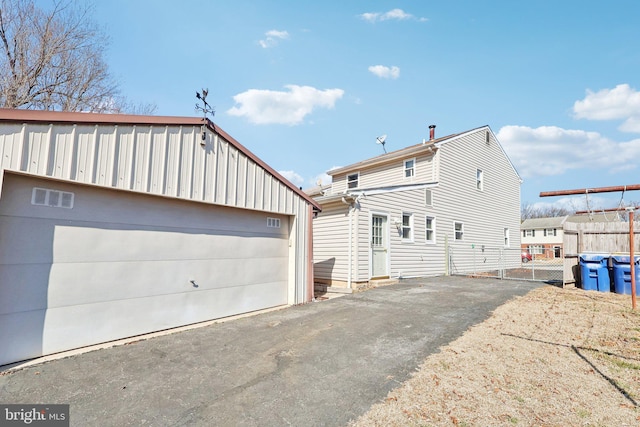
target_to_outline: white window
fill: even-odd
[[[530,254],[534,255],[538,254],[542,254],[544,253],[544,249],[542,245],[530,245],[528,246],[529,252]]]
[[[425,189],[425,205],[428,206],[433,206],[432,201],[432,191],[429,189]]]
[[[504,228],[503,232],[504,238],[504,247],[506,248],[510,247],[510,243],[509,228]]]
[[[347,175],[347,188],[349,189],[353,189],[358,188],[359,184],[359,173],[355,173],[353,174]]]
[[[426,238],[426,242],[429,243],[435,243],[435,232],[436,222],[434,217],[427,216],[425,222]]]
[[[404,160],[404,177],[407,178],[411,178],[415,176],[415,159]]]
[[[34,187],[32,191],[32,199],[31,203],[34,205],[65,208],[68,209],[73,209],[74,199],[74,193]]]
[[[544,236],[556,236],[556,229],[545,229],[544,232]]]
[[[267,227],[272,228],[280,228],[281,226],[281,222],[279,218],[277,218],[267,217]]]
[[[477,169],[476,174],[476,186],[478,190],[482,191],[483,189],[483,171],[479,169]]]
[[[413,241],[413,215],[409,213],[402,213],[402,223],[401,227],[402,239],[406,241]]]
[[[454,232],[455,240],[462,240],[464,231],[463,228],[463,223],[459,222],[454,222]]]

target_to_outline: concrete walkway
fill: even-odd
[[[471,326],[485,320],[495,308],[517,295],[523,295],[541,283],[452,277],[402,281],[398,284],[320,302],[293,307],[60,359],[0,375],[0,403],[70,403],[71,426],[201,425],[206,426],[306,426],[313,425],[338,426],[358,417],[409,377],[427,356],[458,337]]]

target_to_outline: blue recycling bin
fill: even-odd
[[[583,254],[579,256],[580,261],[580,265],[582,289],[587,290],[596,290],[602,292],[610,292],[611,283],[607,264],[609,256],[605,255],[591,254]]]
[[[631,295],[631,273],[630,256],[612,256],[613,266],[614,289],[615,293]],[[640,286],[638,286],[640,279],[640,257],[634,257],[634,262],[636,282],[636,295],[640,295],[639,290]]]

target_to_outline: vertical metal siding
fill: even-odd
[[[209,134],[205,144],[200,144],[200,126],[104,125],[86,125],[2,124],[0,132],[1,168],[43,176],[114,188],[215,203],[231,206],[290,214],[295,210],[292,198],[298,198],[293,191],[220,136]]]

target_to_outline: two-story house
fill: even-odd
[[[523,221],[521,225],[522,236],[521,241],[522,250],[527,252],[536,259],[558,258],[562,257],[563,237],[563,226],[569,216],[556,217],[530,218]]]
[[[418,277],[478,271],[475,253],[487,249],[500,249],[503,263],[520,266],[520,177],[490,128],[486,126],[441,138],[435,138],[435,126],[431,126],[430,140],[329,171],[332,181],[331,186],[312,189],[307,192],[323,207],[313,224],[315,283],[336,287],[356,288],[372,279]],[[498,268],[486,265],[488,269]]]

